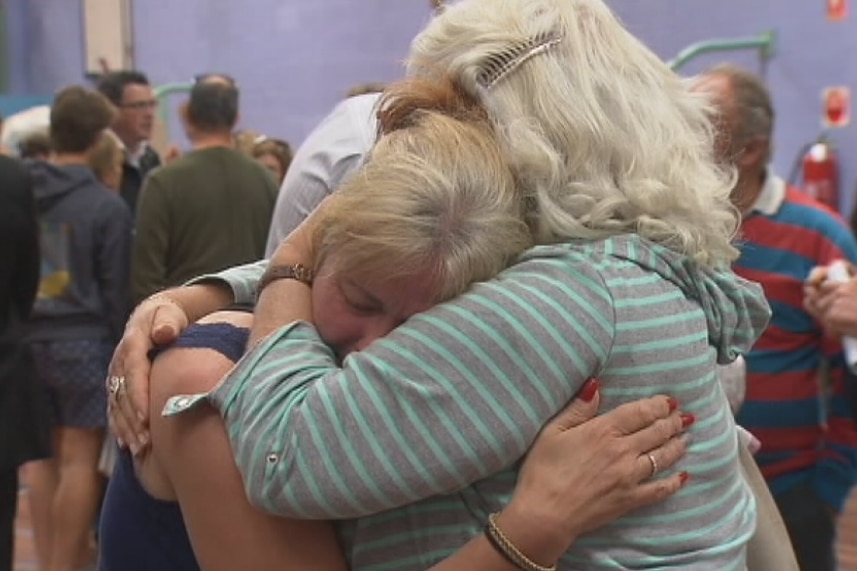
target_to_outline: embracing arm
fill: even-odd
[[[296,322],[262,341],[240,363],[214,395],[214,403],[224,412],[228,425],[242,429],[233,431],[232,443],[249,495],[255,504],[277,514],[308,518],[343,518],[377,512],[437,494],[448,493],[510,466],[526,452],[542,425],[562,407],[606,358],[613,332],[611,302],[597,272],[550,259],[525,264],[498,281],[477,286],[473,292],[414,319],[364,351],[348,356],[341,369],[312,326]]]
[[[151,420],[152,454],[165,473],[178,498],[194,551],[202,569],[206,571],[289,569],[310,569],[314,571],[346,571],[346,565],[331,525],[326,522],[305,522],[274,517],[252,507],[243,492],[241,479],[233,460],[225,428],[217,412],[209,407],[201,407],[189,414],[167,419],[156,413]],[[178,381],[184,387],[196,385],[201,391],[211,386],[232,364],[224,356],[207,349],[173,349],[162,355],[153,366],[152,410],[160,411]]]
[[[251,304],[256,301],[256,286],[268,265],[268,260],[262,260],[227,269],[215,274],[201,276],[190,281],[187,285],[204,284],[215,284],[229,289],[232,296],[230,303]]]
[[[599,405],[598,383],[590,380],[582,394],[542,429],[522,466],[511,502],[498,514],[497,525],[519,550],[541,565],[552,565],[578,536],[635,509],[661,500],[679,490],[688,475],[679,473],[664,479],[649,480],[650,462],[640,454],[646,450],[658,456],[660,465],[668,469],[685,453],[686,441],[675,437],[683,430],[680,412],[669,398],[654,397],[622,406],[595,419]],[[341,568],[338,548],[331,540],[329,524],[318,522],[299,522],[272,517],[253,509],[242,494],[240,477],[232,460],[225,429],[216,412],[206,406],[174,419],[153,418],[154,454],[163,464],[179,498],[197,557],[205,571],[236,568],[269,569],[276,562],[285,569],[335,570]],[[201,356],[183,349],[161,356],[153,371],[166,391],[152,400],[156,410],[172,391],[171,384],[203,391],[212,385],[227,364],[217,363],[218,355]],[[431,571],[517,571],[482,535],[478,536],[450,557],[434,566]],[[591,462],[580,462],[572,451],[593,457]],[[216,506],[209,499],[218,498]]]
[[[133,311],[111,360],[108,375],[125,378],[128,396],[117,401],[114,395],[109,395],[110,403],[108,410],[111,430],[116,436],[121,446],[127,445],[135,455],[146,448],[150,441],[149,427],[150,409],[150,364],[148,353],[154,346],[168,344],[175,340],[188,323],[229,305],[233,299],[231,290],[221,283],[213,282],[170,289],[146,299]]]
[[[127,444],[135,455],[146,448],[150,437],[148,429],[149,411],[149,378],[150,364],[147,354],[152,347],[172,342],[189,323],[234,303],[252,303],[255,299],[256,284],[267,266],[265,260],[225,270],[219,274],[201,276],[183,286],[162,291],[146,299],[139,304],[130,317],[111,361],[108,375],[125,378],[129,398],[116,402],[110,397],[113,406],[109,407],[111,427],[122,445]]]
[[[233,461],[225,426],[214,409],[206,406],[173,418],[154,415],[151,422],[153,442],[151,457],[163,471],[178,498],[197,560],[204,571],[224,571],[234,569],[265,570],[277,567],[318,571],[345,571],[346,564],[328,522],[290,520],[265,514],[251,506],[243,492],[241,478]],[[574,539],[575,535],[555,524],[557,512],[577,511],[572,497],[566,504],[567,509],[548,514],[543,508],[556,499],[544,493],[546,486],[520,486],[525,501],[510,504],[501,515],[503,528],[523,551],[539,561],[554,561]],[[206,390],[230,366],[222,356],[207,350],[171,350],[159,358],[153,368],[152,410],[160,410],[178,381],[183,389],[196,387],[200,391]],[[433,567],[431,571],[518,571],[516,567],[507,560],[480,535],[450,557]],[[558,466],[541,461],[539,467],[552,469],[547,472],[555,482],[568,482],[567,478],[559,479]],[[577,401],[578,408],[588,405]]]
[[[678,491],[688,481],[689,475],[683,472],[661,479],[649,479],[650,467],[641,452],[650,451],[666,469],[674,465],[686,452],[686,440],[677,437],[682,429],[680,412],[674,408],[675,402],[661,396],[628,403],[595,418],[600,402],[597,381],[589,381],[576,399],[543,428],[522,465],[511,501],[497,516],[496,524],[509,541],[533,562],[548,567],[556,562],[578,537],[639,508],[662,500]],[[431,571],[516,571],[520,568],[511,564],[480,534],[453,555],[433,567]],[[579,462],[581,457],[591,458],[589,462]]]

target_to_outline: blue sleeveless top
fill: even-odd
[[[201,571],[192,549],[178,502],[156,500],[146,492],[137,478],[131,454],[126,450],[121,450],[106,492],[99,527],[99,571]],[[249,336],[249,330],[224,323],[190,325],[175,342],[161,351],[174,347],[214,349],[235,363],[243,355]]]

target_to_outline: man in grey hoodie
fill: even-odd
[[[38,468],[42,494],[40,505],[50,505],[49,536],[42,542],[51,553],[40,553],[40,558],[50,560],[49,570],[76,569],[86,563],[88,540],[101,494],[102,481],[96,469],[106,427],[106,398],[102,384],[113,348],[123,330],[130,306],[130,261],[133,224],[130,210],[120,196],[106,188],[88,167],[88,160],[102,133],[112,122],[115,111],[103,94],[81,87],[69,87],[57,94],[51,109],[50,137],[54,153],[49,161],[30,163],[40,227],[41,275],[38,294],[25,334],[36,361],[36,371],[54,405],[56,458]]]

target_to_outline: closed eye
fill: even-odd
[[[340,291],[347,305],[357,313],[365,315],[371,315],[379,313],[383,311],[383,303],[361,287],[350,280],[344,280],[340,284]]]

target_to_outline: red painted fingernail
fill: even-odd
[[[594,378],[589,378],[583,386],[578,396],[585,402],[591,402],[594,398],[599,388],[599,384],[598,380]]]
[[[690,476],[688,472],[681,472],[679,475],[680,485],[683,486],[690,480]]]
[[[671,397],[668,397],[667,402],[668,400],[669,411],[672,412],[676,410],[678,408],[679,404],[677,400]]]
[[[696,420],[694,415],[685,413],[680,416],[683,429],[686,428],[693,424]]]

